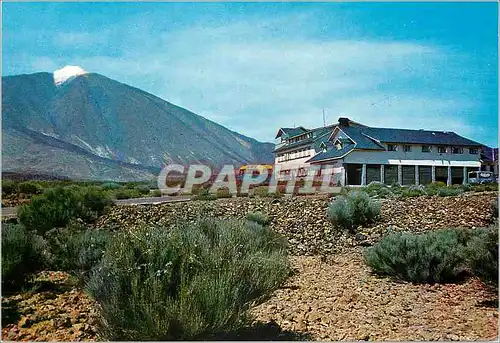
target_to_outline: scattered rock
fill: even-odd
[[[180,220],[191,222],[202,216],[211,216],[227,218],[232,217],[244,218],[249,211],[260,211],[270,217],[270,227],[284,235],[288,240],[291,255],[327,255],[341,252],[353,246],[369,246],[391,232],[405,231],[420,232],[442,228],[457,227],[467,227],[471,228],[487,226],[491,221],[492,215],[491,202],[498,193],[472,193],[468,196],[444,197],[422,197],[391,199],[381,199],[381,215],[379,220],[369,226],[361,228],[355,236],[327,222],[326,211],[330,199],[326,196],[298,196],[274,199],[266,198],[242,198],[220,199],[209,201],[194,201],[179,203],[169,203],[153,205],[116,206],[106,215],[99,218],[96,226],[119,229],[124,227],[132,228],[147,224],[161,225],[168,227]]]
[[[274,320],[284,330],[295,330],[311,335],[311,340],[331,341],[390,340],[399,341],[424,340],[497,340],[498,311],[496,307],[477,307],[478,303],[498,296],[477,279],[473,278],[461,284],[423,285],[395,281],[373,275],[363,261],[362,248],[354,247],[343,253],[333,256],[331,263],[319,263],[319,256],[300,256],[292,257],[292,265],[298,272],[288,280],[285,286],[275,292],[272,298],[251,310],[257,321]],[[271,305],[278,306],[282,309],[278,312],[267,312]],[[291,289],[288,285],[300,285],[298,289]],[[304,309],[311,309],[304,319]]]

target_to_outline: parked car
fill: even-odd
[[[497,181],[497,180],[493,172],[487,171],[473,171],[468,173],[468,182],[471,184],[476,184],[493,183]]]

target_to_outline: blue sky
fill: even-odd
[[[52,71],[67,65],[75,65],[145,90],[241,133],[263,141],[273,141],[277,128],[297,126],[314,127],[323,126],[322,111],[324,107],[328,124],[335,122],[340,115],[365,124],[382,127],[419,128],[453,131],[488,145],[498,146],[498,92],[497,3],[25,3],[3,3],[3,75]]]

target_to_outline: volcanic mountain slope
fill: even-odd
[[[110,79],[99,74],[79,72],[71,77],[65,78],[57,77],[57,87],[52,73],[41,73],[2,77],[2,170],[16,172],[24,171],[50,173],[77,178],[129,180],[151,177],[166,163],[179,163],[183,164],[202,162],[217,166],[224,164],[273,163],[273,144],[260,142],[232,131],[220,125],[141,90]]]

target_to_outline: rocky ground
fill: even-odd
[[[292,263],[297,272],[284,287],[276,291],[271,299],[253,309],[253,313],[258,320],[265,322],[274,321],[284,330],[290,330],[308,334],[312,340],[377,340],[493,340],[497,337],[498,314],[496,293],[489,289],[477,279],[471,279],[461,284],[433,285],[416,285],[409,283],[396,282],[388,278],[380,278],[372,275],[362,259],[361,248],[353,248],[348,252],[333,256],[324,261],[318,256],[305,256],[292,258]]]
[[[328,201],[327,197],[301,197],[274,199],[239,198],[156,205],[115,206],[108,215],[99,219],[97,227],[117,227],[150,224],[169,225],[178,220],[193,220],[202,215],[229,217],[244,217],[249,211],[262,211],[270,216],[272,228],[284,234],[290,243],[291,258],[296,274],[266,302],[252,309],[257,321],[252,329],[239,334],[238,339],[249,340],[269,339],[332,340],[489,340],[497,338],[498,308],[498,296],[475,278],[460,284],[434,285],[414,285],[372,275],[362,259],[363,246],[371,244],[389,231],[422,231],[448,227],[482,227],[490,224],[492,215],[491,202],[498,194],[494,192],[441,198],[437,197],[407,198],[383,201],[380,220],[375,224],[358,230],[357,235],[350,235],[333,227],[326,219],[325,214]],[[96,334],[95,305],[81,290],[73,285],[66,274],[58,272],[44,272],[37,276],[36,289],[20,294],[5,295],[2,299],[2,340],[57,341],[98,340]]]
[[[42,272],[37,276],[32,289],[21,294],[5,295],[2,299],[2,340],[15,341],[71,341],[96,340],[95,317],[96,312],[94,302],[80,289],[74,286],[66,273],[58,272]]]
[[[453,197],[423,197],[392,199],[382,199],[381,214],[380,220],[370,226],[358,228],[358,235],[352,235],[332,226],[326,219],[326,214],[329,198],[325,196],[307,196],[275,199],[263,198],[243,198],[221,199],[210,201],[195,201],[154,205],[115,206],[109,214],[100,218],[97,227],[119,228],[125,226],[130,227],[142,225],[162,225],[167,227],[179,220],[194,220],[199,216],[236,217],[243,218],[248,212],[259,211],[268,215],[271,220],[271,227],[285,236],[289,242],[291,255],[308,255],[336,253],[356,245],[370,245],[391,231],[411,231],[416,232],[451,227],[465,227],[472,228],[490,225],[492,214],[491,202],[497,195],[496,191],[486,193],[469,193]]]
[[[324,258],[317,256],[295,256],[291,258],[295,273],[282,288],[276,291],[268,301],[253,308],[252,313],[256,320],[254,327],[239,334],[236,339],[251,340],[379,340],[493,340],[497,338],[498,300],[496,293],[488,288],[477,279],[471,279],[461,284],[433,285],[417,285],[376,277],[363,262],[360,247],[355,247],[344,253]],[[96,333],[95,306],[88,296],[70,284],[66,274],[55,272],[43,272],[37,280],[45,280],[45,289],[34,292],[4,298],[2,304],[5,317],[2,332],[2,340],[37,341],[88,341],[99,340]]]

